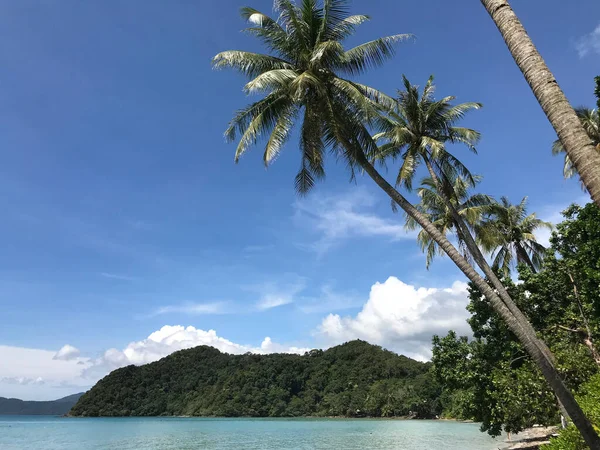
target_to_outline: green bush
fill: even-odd
[[[580,405],[587,416],[592,422],[597,432],[600,432],[600,374],[596,374],[587,382],[583,384],[577,399]],[[567,429],[563,430],[557,438],[552,439],[550,444],[542,446],[542,450],[584,450],[588,449],[581,435],[575,427],[571,424]]]

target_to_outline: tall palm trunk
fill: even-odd
[[[600,439],[589,421],[571,393],[565,385],[553,364],[539,345],[537,337],[531,326],[527,327],[522,324],[521,320],[513,313],[496,293],[440,231],[403,196],[378,173],[378,172],[361,151],[357,153],[357,162],[382,190],[425,230],[445,252],[457,266],[474,284],[482,293],[496,312],[505,322],[509,328],[517,337],[527,352],[538,366],[547,381],[568,413],[576,427],[578,428],[591,450],[600,450]]]
[[[553,365],[555,360],[553,355],[543,340],[538,339],[535,331],[527,318],[513,301],[505,287],[491,268],[478,246],[467,225],[454,206],[449,198],[445,193],[442,185],[435,172],[430,159],[427,155],[423,155],[424,160],[431,177],[436,185],[438,191],[452,214],[459,237],[462,239],[474,260],[491,283],[506,306],[517,319],[520,323],[532,336],[536,336],[536,343],[541,350]]]
[[[463,241],[475,261],[495,288],[497,292],[506,306],[519,322],[524,329],[534,336],[533,340],[544,356],[551,365],[555,367],[555,360],[554,356],[544,341],[538,338],[535,330],[527,318],[513,301],[505,287],[493,271],[477,245],[466,223],[455,208],[450,199],[445,193],[442,185],[437,176],[432,165],[431,161],[427,155],[423,155],[427,168],[435,184],[440,195],[451,212],[459,236]],[[558,396],[555,394],[558,407],[561,413],[561,422],[562,428],[566,428],[565,421],[569,418],[569,414]],[[525,251],[525,255],[532,270],[535,274],[536,271],[531,260]]]
[[[507,0],[481,0],[503,37],[516,63],[522,72],[542,108],[556,132],[567,153],[577,170],[582,180],[595,203],[600,207],[600,155],[596,150],[552,73],[535,47]]]

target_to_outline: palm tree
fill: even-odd
[[[350,151],[341,145],[339,137],[349,127],[360,127],[377,115],[377,103],[390,106],[394,101],[377,90],[342,77],[341,74],[356,75],[381,64],[393,55],[398,42],[408,39],[410,35],[400,34],[373,40],[345,51],[342,42],[352,34],[357,26],[369,19],[363,15],[347,15],[347,1],[327,0],[321,8],[315,0],[304,0],[299,7],[289,0],[275,0],[274,5],[280,19],[275,20],[252,8],[242,8],[241,16],[254,25],[245,31],[258,37],[274,54],[269,55],[238,51],[226,51],[215,56],[212,63],[215,68],[234,68],[252,79],[244,88],[248,94],[267,93],[262,99],[239,111],[231,121],[225,134],[228,141],[233,141],[241,134],[235,156],[236,163],[250,145],[255,144],[261,135],[269,135],[263,157],[266,166],[274,161],[288,138],[299,114],[303,114],[300,138],[301,164],[295,183],[298,192],[303,195],[313,187],[315,180],[324,176],[324,153],[328,144],[337,150]],[[353,168],[353,158],[347,158]]]
[[[513,205],[506,197],[502,197],[500,202],[493,203],[487,207],[487,217],[481,223],[476,226],[476,234],[483,249],[492,255],[494,269],[500,269],[506,276],[510,276],[510,271],[515,262],[519,264],[526,264],[534,273],[541,267],[546,248],[538,243],[534,234],[537,229],[543,228],[552,229],[552,225],[536,217],[535,213],[527,215],[527,196],[517,205]]]
[[[568,409],[575,424],[585,432],[587,420],[573,396],[563,383],[545,346],[537,337],[535,331],[511,299],[502,292],[496,293],[441,232],[378,172],[371,162],[378,149],[369,131],[382,109],[391,110],[395,105],[394,100],[373,88],[342,78],[341,74],[355,75],[382,63],[394,54],[394,45],[408,36],[398,35],[379,39],[345,50],[342,44],[367,17],[360,15],[347,16],[347,0],[323,0],[321,5],[315,0],[302,0],[298,6],[290,0],[275,0],[274,5],[279,17],[275,20],[252,8],[242,8],[242,17],[254,24],[247,31],[263,41],[273,54],[262,54],[239,51],[229,51],[218,54],[212,61],[215,68],[234,68],[250,78],[245,90],[250,93],[263,92],[265,97],[236,113],[225,135],[230,141],[241,135],[236,154],[236,161],[261,135],[268,136],[263,159],[266,165],[274,160],[290,136],[292,129],[301,114],[300,139],[301,162],[295,185],[299,193],[306,193],[324,173],[324,154],[327,149],[346,162],[353,176],[357,166],[363,169],[383,191],[422,227],[480,290],[518,338],[538,365],[549,383]]]
[[[515,61],[531,88],[535,96],[564,146],[566,152],[575,167],[594,202],[600,207],[600,155],[595,149],[559,85],[536,48],[507,0],[480,0],[495,23]]]
[[[382,131],[374,137],[378,141],[384,140],[374,158],[384,160],[390,157],[394,159],[401,155],[403,162],[396,180],[396,186],[403,185],[411,191],[413,177],[419,164],[423,161],[427,168],[438,195],[437,199],[444,203],[446,212],[450,215],[445,218],[452,227],[463,255],[468,262],[473,261],[478,265],[509,309],[524,325],[528,320],[515,305],[503,284],[487,261],[473,237],[473,228],[457,210],[455,200],[457,193],[453,191],[453,181],[459,173],[473,186],[475,181],[466,167],[456,158],[446,150],[446,143],[464,143],[471,151],[476,152],[474,145],[478,142],[480,135],[474,130],[456,126],[456,122],[470,110],[481,108],[481,103],[466,103],[454,106],[450,103],[455,97],[446,97],[438,101],[433,98],[434,89],[432,77],[428,80],[420,96],[418,86],[411,85],[407,78],[403,76],[404,91],[399,92],[396,108],[377,121],[377,125]],[[442,253],[441,249],[427,239],[428,233],[423,229],[420,233],[422,249],[428,251],[427,264],[436,252]],[[545,344],[539,341],[540,349],[551,362],[554,357]],[[557,400],[564,415],[567,415],[560,399]],[[396,205],[393,200],[392,205],[394,210]]]
[[[583,127],[595,148],[596,152],[600,154],[600,114],[598,109],[590,109],[583,107],[578,107],[575,111]],[[563,173],[565,178],[571,178],[577,173],[577,169],[574,166],[568,154],[565,154]],[[565,149],[561,141],[558,139],[553,143],[552,152],[555,155],[566,153]]]
[[[467,248],[475,260],[493,284],[497,284],[497,289],[503,290],[502,284],[496,277],[478,248],[469,228],[463,217],[455,208],[454,199],[458,193],[451,191],[455,181],[459,175],[471,186],[475,185],[475,179],[462,162],[446,149],[446,143],[461,143],[476,154],[475,144],[480,140],[480,133],[472,129],[457,126],[456,122],[464,117],[469,110],[481,108],[482,104],[472,102],[453,105],[454,96],[447,96],[438,101],[434,97],[435,87],[433,83],[433,76],[429,78],[420,95],[418,86],[413,85],[403,76],[404,90],[399,91],[395,109],[377,120],[377,126],[381,131],[373,137],[379,142],[383,141],[373,159],[383,161],[400,157],[402,161],[396,180],[396,186],[402,186],[412,191],[412,182],[419,166],[424,163],[440,200],[444,202],[452,220],[459,242],[465,251]],[[391,203],[395,210],[395,203]]]
[[[410,191],[412,187],[412,181],[418,167],[423,161],[441,199],[445,203],[448,213],[452,216],[454,229],[461,249],[468,260],[472,257],[512,312],[525,323],[527,318],[522,317],[502,283],[490,266],[478,246],[472,234],[472,228],[455,208],[454,198],[458,195],[452,189],[456,177],[460,175],[471,185],[475,185],[475,180],[463,163],[446,150],[446,143],[463,143],[476,154],[475,145],[481,137],[479,133],[472,129],[457,126],[456,122],[470,110],[480,108],[481,104],[473,102],[453,105],[454,97],[450,96],[437,100],[433,97],[434,92],[433,77],[430,78],[419,95],[419,89],[403,77],[404,91],[399,91],[394,110],[388,112],[376,121],[376,125],[382,131],[374,136],[377,141],[382,143],[373,158],[384,162],[389,158],[403,158],[396,181],[396,186],[404,186]],[[393,200],[392,205],[394,210],[397,204]],[[549,349],[543,348],[548,353]]]
[[[478,194],[470,195],[469,190],[473,185],[467,180],[459,176],[451,186],[447,185],[447,193],[439,194],[437,183],[431,178],[425,178],[421,183],[421,187],[416,191],[421,201],[416,207],[443,235],[454,234],[458,241],[458,246],[466,259],[470,259],[470,254],[463,239],[456,229],[456,225],[453,215],[445,198],[449,198],[455,210],[463,219],[471,230],[479,224],[488,207],[493,202],[492,198],[484,194]],[[428,269],[435,255],[443,256],[445,254],[431,237],[421,229],[417,237],[422,250],[426,253],[426,265]],[[408,215],[406,221],[406,229],[413,230],[419,227],[418,223]],[[480,181],[480,176],[473,176],[476,182]]]
[[[389,112],[376,123],[381,131],[373,137],[379,142],[383,141],[376,156],[376,160],[396,159],[401,157],[402,163],[396,181],[396,186],[405,186],[410,192],[416,171],[421,162],[425,162],[434,180],[447,175],[455,177],[457,173],[473,184],[474,180],[467,168],[445,148],[447,143],[463,143],[476,154],[475,146],[480,138],[480,133],[472,129],[461,127],[455,125],[469,110],[482,108],[480,103],[471,102],[455,105],[451,103],[456,97],[449,96],[436,101],[433,95],[435,91],[432,75],[428,80],[420,95],[418,86],[412,85],[407,78],[403,76],[404,90],[399,91],[395,109]]]

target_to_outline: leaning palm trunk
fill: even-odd
[[[450,199],[446,194],[429,158],[424,154],[424,159],[427,168],[442,198],[452,214],[458,236],[464,243],[471,256],[491,282],[504,304],[515,317],[520,324],[520,326],[530,334],[535,344],[542,353],[551,366],[555,367],[555,359],[553,354],[543,340],[539,339],[530,322],[514,302],[505,287],[490,267],[470,232],[469,228],[452,203]],[[557,404],[561,414],[561,427],[565,428],[569,414],[556,393],[555,394]],[[524,254],[524,259],[534,273],[537,273],[533,263],[523,248],[519,246],[519,248]]]
[[[591,450],[600,450],[600,440],[592,425],[583,412],[574,397],[565,385],[554,365],[552,360],[548,357],[549,351],[544,351],[545,345],[541,343],[531,326],[525,326],[520,317],[524,318],[522,313],[518,316],[511,311],[500,297],[475,270],[442,233],[384,178],[379,173],[363,154],[359,153],[357,157],[357,162],[379,187],[427,232],[466,276],[482,293],[488,300],[493,309],[502,318],[524,347],[527,352],[538,366],[564,408],[577,428],[578,428]]]
[[[451,213],[459,236],[462,240],[473,259],[477,264],[491,283],[506,306],[517,319],[520,323],[531,335],[536,336],[536,332],[526,317],[514,302],[503,284],[493,271],[479,248],[468,227],[446,194],[429,158],[424,155],[424,160],[431,177],[436,185],[441,197],[445,202]],[[544,342],[536,338],[537,344],[546,355],[550,362],[554,365],[554,357]],[[532,271],[535,270],[531,262]]]
[[[481,0],[503,37],[516,63],[524,75],[533,92],[561,141],[567,154],[575,167],[594,202],[600,207],[600,154],[597,152],[556,80],[532,42],[507,0]]]

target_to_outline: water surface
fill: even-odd
[[[353,420],[331,419],[223,419],[201,418],[65,418],[46,416],[0,416],[0,450],[89,450],[110,449],[135,450],[240,449],[269,450],[290,449],[361,449],[433,450],[437,449],[460,450],[492,450],[503,446],[503,440],[495,440],[480,432],[477,425],[443,421]]]

